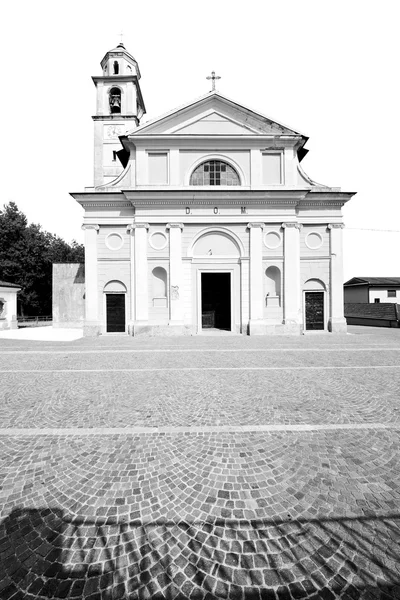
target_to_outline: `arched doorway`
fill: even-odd
[[[115,280],[107,283],[103,290],[105,295],[106,328],[106,333],[124,333],[126,330],[126,309],[125,305],[126,293],[126,287],[122,282]]]
[[[304,303],[304,318],[305,328],[307,331],[326,330],[326,311],[325,307],[326,299],[325,300],[326,292],[325,284],[320,279],[310,279],[303,285]]]
[[[192,271],[196,287],[193,300],[196,312],[194,316],[198,332],[214,330],[227,331],[237,331],[240,327],[240,259],[243,253],[242,243],[226,228],[209,228],[198,233],[191,245],[188,255],[192,257]]]

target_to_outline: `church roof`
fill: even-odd
[[[174,109],[156,118],[144,123],[134,130],[130,131],[128,135],[133,136],[144,134],[167,133],[172,133],[169,129],[173,121],[185,116],[184,114],[204,111],[208,108],[217,107],[229,109],[241,117],[240,120],[241,125],[248,128],[248,134],[265,134],[301,136],[305,141],[309,138],[298,131],[272,119],[259,112],[240,104],[216,91],[212,91],[192,101]],[[174,131],[175,134],[180,132]]]
[[[355,277],[344,283],[344,286],[366,285],[385,286],[400,286],[400,277]]]

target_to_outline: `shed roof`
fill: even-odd
[[[372,285],[381,286],[400,286],[400,277],[355,277],[344,283],[344,286],[363,285],[367,285],[374,286]]]
[[[366,318],[386,320],[398,320],[397,305],[394,303],[344,303],[344,313],[345,317],[351,317]]]

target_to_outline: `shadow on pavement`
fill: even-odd
[[[400,598],[400,514],[370,515],[354,518],[303,519],[240,521],[225,519],[204,522],[162,521],[143,523],[133,513],[130,521],[125,521],[116,515],[105,517],[74,517],[57,508],[29,509],[17,508],[0,524],[0,599],[83,598],[110,600],[130,598],[173,599],[199,599],[227,598],[237,600],[311,598],[317,599]]]

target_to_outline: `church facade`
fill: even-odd
[[[140,124],[145,108],[140,87],[140,71],[136,61],[121,44],[106,54],[101,63],[102,75],[93,78],[97,95],[97,109],[94,118],[94,186],[72,195],[84,209],[85,251],[85,334],[90,335],[119,332],[140,335],[200,334],[212,330],[254,335],[275,334],[296,334],[317,330],[346,332],[343,309],[342,236],[342,207],[354,194],[313,182],[301,168],[307,137],[225,97],[213,89],[210,93],[159,118]]]

